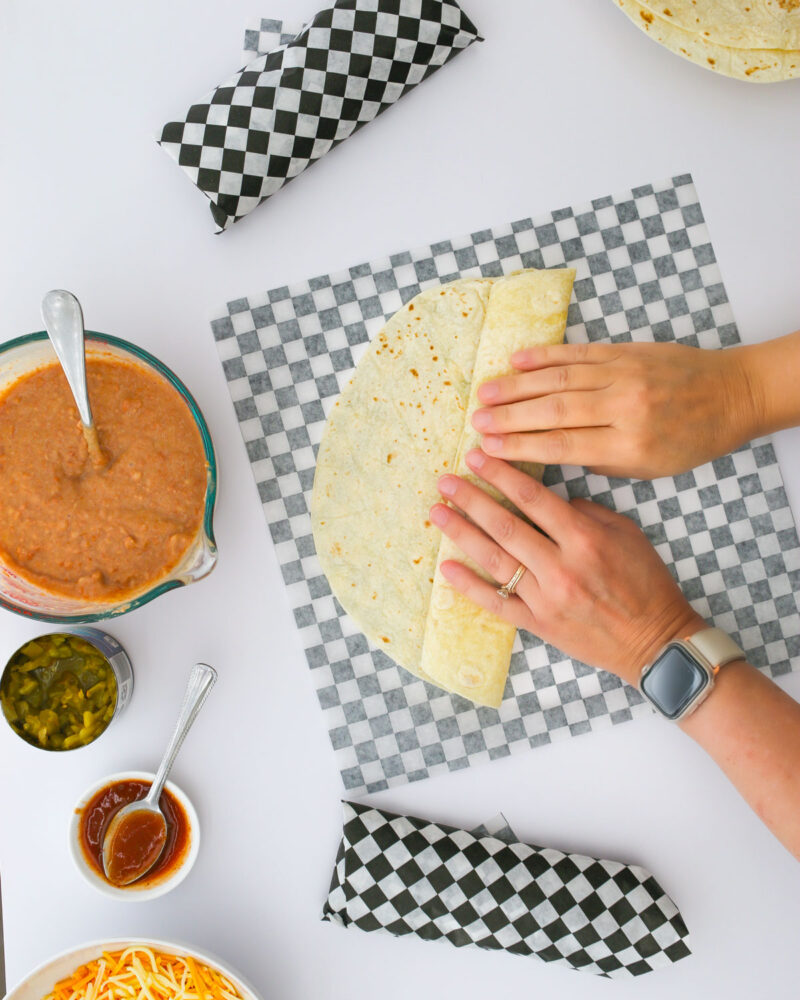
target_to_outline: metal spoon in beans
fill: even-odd
[[[70,292],[63,290],[52,290],[45,295],[42,304],[42,317],[47,333],[66,377],[77,407],[91,462],[96,469],[103,468],[109,460],[101,447],[92,415],[86,381],[85,344],[83,314],[77,298]]]

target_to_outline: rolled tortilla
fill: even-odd
[[[476,605],[453,588],[441,574],[440,564],[449,558],[465,562],[487,580],[487,574],[465,556],[449,538],[441,537],[424,635],[420,667],[422,674],[438,685],[482,705],[499,707],[503,696],[516,628]],[[471,427],[471,417],[478,405],[477,389],[485,380],[512,373],[510,359],[513,352],[530,346],[556,344],[563,341],[569,301],[575,274],[573,269],[529,270],[499,279],[492,288],[474,366],[466,413],[454,469],[455,473],[475,483],[508,508],[513,509],[511,503],[485,482],[477,478],[465,464],[465,454],[480,444],[481,435]],[[542,466],[527,466],[526,471],[541,477]]]

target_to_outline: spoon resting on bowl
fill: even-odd
[[[144,798],[125,805],[112,818],[104,835],[102,851],[103,868],[107,879],[112,885],[123,887],[140,879],[152,869],[163,851],[167,837],[167,823],[159,804],[162,790],[172,765],[183,742],[217,678],[217,672],[210,666],[198,662],[192,669],[180,713],[173,733],[149,791]]]
[[[51,290],[44,296],[41,309],[45,328],[68,382],[79,413],[83,433],[86,441],[91,463],[96,469],[103,468],[109,460],[101,447],[91,411],[86,381],[84,326],[81,306],[73,294],[64,290]]]

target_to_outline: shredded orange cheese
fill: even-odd
[[[123,951],[108,953],[78,968],[68,977],[60,981],[43,1000],[243,1000],[236,986],[220,972],[189,957],[170,955],[142,946],[134,946]]]

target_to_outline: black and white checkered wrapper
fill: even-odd
[[[221,231],[244,216],[330,150],[380,114],[479,37],[476,29],[454,0],[340,0],[322,10],[294,36],[286,39],[280,22],[270,21],[246,33],[245,49],[258,54],[189,110],[184,119],[166,123],[158,141],[210,200],[212,214]]]
[[[612,978],[628,978],[666,967],[690,954],[688,930],[675,904],[645,868],[518,843],[509,830],[499,836],[480,831],[469,832],[411,817],[397,816],[364,804],[344,802],[343,834],[323,918],[345,927],[356,926],[363,930],[385,930],[397,936],[412,934],[427,940],[446,939],[458,947],[472,944],[490,950],[504,950]]]
[[[294,26],[279,19],[266,19],[262,18],[255,21],[246,28],[243,50],[243,63],[248,63],[258,56],[265,56],[280,46],[288,44],[303,29],[301,24]]]
[[[739,338],[690,175],[442,242],[231,302],[212,327],[313,681],[347,789],[357,794],[467,766],[649,714],[637,691],[612,676],[574,661],[524,631],[518,634],[501,709],[483,708],[424,683],[401,668],[363,636],[332,595],[314,550],[309,509],[317,449],[327,416],[370,339],[398,308],[421,290],[455,278],[502,274],[523,267],[574,266],[577,272],[566,335],[568,341],[672,341],[713,349],[737,343]],[[775,677],[800,665],[800,545],[772,444],[766,438],[686,474],[651,482],[610,479],[573,467],[549,467],[545,480],[561,495],[589,497],[638,520],[700,615],[733,635],[755,665]]]

